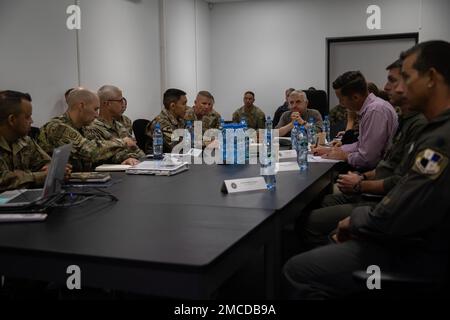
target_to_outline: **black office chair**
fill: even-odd
[[[448,289],[450,286],[449,277],[450,273],[450,269],[447,267],[447,279],[444,280],[431,277],[423,277],[406,274],[382,271],[380,281],[382,290],[367,290],[366,295],[360,296],[364,298],[366,297],[393,298],[417,298],[418,296],[441,297],[448,295]],[[352,273],[353,279],[359,285],[366,286],[368,278],[372,276],[365,271],[367,270],[358,270]],[[423,241],[420,239],[411,239],[407,241],[412,246],[417,247],[421,246]]]
[[[314,109],[318,110],[321,114],[324,119],[324,116],[329,114],[329,110],[328,106],[327,95],[325,91],[323,90],[304,90],[305,93],[309,101],[308,108]]]
[[[134,121],[132,126],[134,134],[137,144],[140,149],[145,151],[146,143],[147,142],[149,138],[146,134],[146,128],[150,121],[146,119],[138,119]]]
[[[40,133],[40,129],[36,127],[31,127],[30,131],[28,135],[34,140],[37,141],[38,137]]]

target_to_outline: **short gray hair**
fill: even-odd
[[[115,86],[111,85],[105,85],[98,89],[97,94],[101,103],[104,101],[115,98],[115,95],[123,91],[119,88]]]
[[[292,95],[296,94],[303,95],[305,102],[308,102],[308,100],[307,96],[305,92],[301,90],[295,90],[291,92],[289,96],[290,97]]]

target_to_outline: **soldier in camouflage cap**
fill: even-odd
[[[160,114],[151,122],[148,125],[146,129],[146,133],[148,137],[145,150],[146,153],[152,153],[153,149],[152,144],[153,138],[153,134],[156,124],[159,123],[163,136],[163,151],[166,153],[170,153],[172,149],[178,142],[177,140],[172,141],[172,133],[177,129],[184,129],[185,124],[184,122],[184,118],[186,111],[186,107],[187,101],[186,94],[184,91],[177,89],[168,89],[164,94],[163,101],[164,107]]]
[[[133,140],[127,137],[123,138],[114,138],[108,141],[104,140],[86,138],[89,134],[86,128],[98,116],[99,102],[98,96],[94,93],[81,87],[72,91],[68,96],[69,106],[68,110],[64,115],[54,118],[42,127],[39,137],[39,143],[46,152],[50,154],[55,148],[68,143],[72,143],[73,147],[71,155],[70,162],[73,166],[75,171],[92,171],[98,165],[104,163],[119,163],[133,165],[138,164],[137,155],[131,155],[130,148],[135,148],[136,144]]]
[[[1,91],[0,97],[0,191],[41,186],[44,182],[47,174],[48,165],[50,161],[50,157],[27,135],[30,130],[32,121],[32,108],[30,95],[19,92],[11,91]]]
[[[234,123],[239,123],[243,120],[246,120],[248,128],[252,128],[256,130],[265,128],[265,114],[261,109],[254,105],[255,97],[255,93],[249,91],[244,94],[243,102],[244,100],[244,105],[233,113],[232,119]]]

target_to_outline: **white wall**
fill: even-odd
[[[196,93],[200,90],[208,90],[210,87],[211,68],[210,55],[211,50],[209,10],[206,2],[201,0],[163,0],[163,24],[165,38],[164,42],[165,50],[165,82],[164,89],[173,88],[178,88],[187,92],[188,100],[188,104],[192,106]]]
[[[158,114],[160,110],[161,102],[159,30],[159,6],[157,0],[143,0],[139,1],[121,0],[80,0],[80,6],[82,13],[82,27],[79,33],[80,65],[80,77],[82,85],[95,90],[105,84],[113,84],[123,89],[123,95],[128,99],[128,108],[126,113],[131,119],[146,118],[152,118]]]
[[[211,27],[210,10],[206,2],[202,0],[196,0],[196,7],[197,11],[196,16],[197,25],[196,29],[197,33],[197,52],[196,61],[198,78],[197,79],[197,91],[204,90],[212,91],[211,82],[211,74],[212,70],[211,57],[211,49],[212,51],[211,42]]]
[[[423,0],[423,7],[421,20],[420,41],[435,40],[443,40],[450,41],[450,21],[449,17],[450,9],[450,0]]]
[[[21,0],[7,1],[1,0],[0,5],[0,90],[12,90],[29,92],[33,100],[33,117],[35,126],[39,126],[46,122],[50,117],[64,111],[61,99],[66,89],[77,84],[77,69],[75,33],[66,29],[66,7],[74,1],[54,0]]]
[[[375,83],[382,90],[386,84],[387,74],[386,67],[398,59],[400,53],[414,46],[416,42],[415,38],[408,38],[406,39],[380,39],[376,41],[360,41],[334,42],[330,44],[330,61],[329,65],[330,83],[330,92],[335,92],[332,88],[332,82],[343,73],[352,70],[358,70],[362,72],[367,81]],[[329,104],[332,108],[340,103],[335,94],[331,94],[329,98]]]
[[[421,0],[380,0],[374,1],[362,0],[276,0],[261,0],[215,4],[211,12],[212,30],[212,86],[217,102],[217,108],[226,118],[230,118],[233,111],[242,104],[242,93],[248,89],[256,92],[256,104],[269,114],[273,115],[274,110],[283,100],[284,89],[288,87],[305,88],[311,86],[326,89],[326,38],[412,32],[417,32],[422,24],[421,34],[424,39],[449,37],[448,18],[444,16],[449,12],[447,0],[423,0],[423,15],[421,19]],[[371,31],[366,28],[366,8],[372,4],[380,5],[382,12],[382,30]]]
[[[80,75],[82,85],[95,89],[106,82],[122,87],[129,103],[127,114],[133,118],[143,117],[152,118],[161,110],[161,93],[169,87],[178,87],[186,91],[191,105],[198,90],[210,90],[216,96],[216,109],[229,119],[233,111],[242,104],[242,93],[247,90],[256,91],[256,104],[269,114],[282,102],[284,89],[291,86],[302,88],[313,86],[325,89],[326,75],[326,37],[334,37],[411,32],[420,31],[420,40],[439,39],[450,39],[450,19],[446,16],[450,10],[449,0],[416,0],[258,0],[215,4],[211,12],[204,0],[80,0],[82,12],[82,28],[79,33]],[[61,99],[65,90],[78,84],[76,32],[66,29],[66,7],[75,0],[0,0],[0,88],[31,92],[34,102],[35,125],[41,125],[52,116],[63,112],[65,107]],[[382,30],[370,31],[366,29],[366,9],[369,4],[379,4],[382,9]],[[164,36],[163,42],[160,38],[160,30]],[[164,9],[160,16],[161,4]]]

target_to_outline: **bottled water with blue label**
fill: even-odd
[[[298,121],[294,121],[294,126],[291,131],[291,142],[292,150],[297,150],[297,138],[299,130],[299,125]]]
[[[330,122],[329,117],[330,116],[326,115],[324,120],[323,123],[323,131],[325,132],[326,136],[326,144],[327,144],[331,143],[331,135],[330,130],[331,132],[331,126]]]
[[[264,177],[268,190],[272,190],[276,188],[276,183],[275,164],[273,160],[272,147],[272,121],[270,117],[267,117],[266,123],[266,127],[264,141],[264,148],[261,161],[260,159],[261,167],[261,175]]]
[[[298,146],[297,149],[297,162],[301,171],[306,171],[308,168],[308,140],[307,133],[304,127],[305,126],[301,126],[298,132],[297,139]]]
[[[192,123],[192,121],[187,120],[189,121],[186,121],[185,129],[187,130],[187,132],[185,131],[185,135],[184,140],[185,138],[185,144],[189,149],[193,147],[194,139],[194,133]],[[188,150],[184,151],[187,152],[188,152]]]
[[[311,145],[315,144],[316,142],[316,134],[315,123],[314,118],[310,117],[307,126],[308,140]]]
[[[245,146],[246,148],[245,140],[245,136],[244,125],[241,123],[236,125],[236,131],[235,129],[236,139],[236,150],[235,163],[240,164],[245,164],[246,160],[246,155]]]
[[[249,146],[250,148],[249,138],[247,134],[248,127],[247,122],[245,118],[243,118],[241,122],[241,123],[245,137],[245,162],[247,163],[249,160]]]
[[[160,128],[160,124],[158,123],[157,123],[154,130],[153,135],[153,155],[154,159],[159,160],[163,159],[163,136],[162,132]]]
[[[226,146],[225,144],[226,154],[226,163],[229,164],[234,164],[236,159],[235,154],[235,140],[234,136],[235,128],[235,124],[226,124],[225,127],[226,141],[225,139]]]
[[[222,163],[225,164],[226,160],[226,136],[225,123],[223,118],[220,118],[219,130],[222,134],[222,138],[220,142],[219,143],[219,150],[221,150],[222,154]]]

